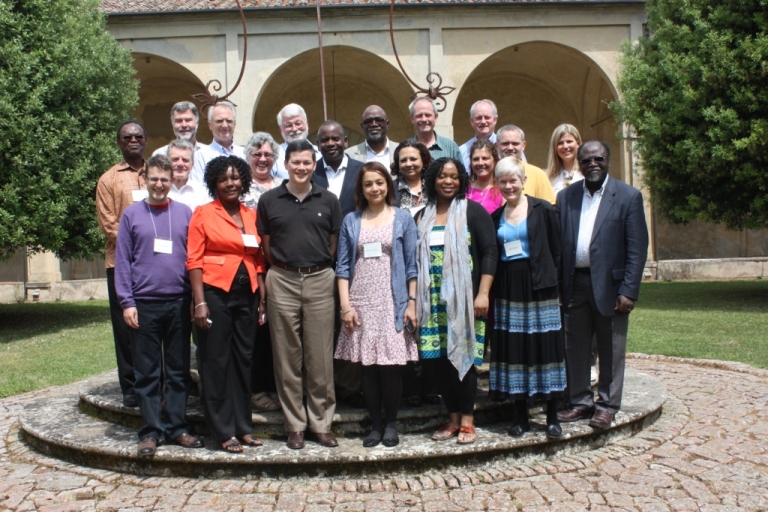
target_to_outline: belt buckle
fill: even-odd
[[[306,272],[302,271],[302,269],[301,267],[297,267],[297,272],[301,275],[309,274],[311,269],[311,267],[306,267]]]

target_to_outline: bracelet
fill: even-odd
[[[196,305],[195,304],[195,309],[196,309],[201,306],[206,305],[207,305],[207,302],[202,302],[200,303]]]
[[[352,308],[351,308],[346,311],[341,311],[340,314],[342,316],[352,311],[354,309]]]
[[[266,306],[267,302],[268,301],[264,300],[259,303],[261,304],[265,304]]]
[[[412,301],[416,302],[418,300],[414,297],[410,296],[408,297],[408,301]]]

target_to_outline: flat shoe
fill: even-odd
[[[262,446],[262,442],[249,434],[248,434],[243,436],[238,436],[237,438],[243,445],[256,447],[258,446]]]
[[[591,418],[594,412],[594,408],[581,409],[579,408],[570,408],[557,413],[557,417],[558,421],[563,422],[573,422],[578,421],[583,419],[587,419]]]
[[[337,447],[338,443],[335,437],[330,433],[315,433],[316,441],[321,445],[325,447]]]
[[[380,443],[382,439],[382,433],[373,429],[363,441],[363,446],[367,448],[371,448],[376,446]]]
[[[508,430],[508,435],[513,437],[518,438],[522,437],[526,432],[530,431],[530,424],[520,425],[522,424],[517,424],[513,426]]]
[[[241,443],[235,438],[232,438],[220,443],[222,450],[232,454],[239,454],[243,453],[243,447]]]
[[[384,436],[382,442],[383,445],[387,447],[393,447],[399,444],[399,437],[397,431],[397,426],[387,426],[385,429]]]
[[[287,444],[288,448],[293,449],[300,449],[304,448],[305,444],[304,437],[304,431],[297,431],[295,432],[290,432],[288,436]]]
[[[148,436],[140,440],[138,447],[138,456],[143,458],[146,457],[151,457],[155,455],[157,446],[157,440],[150,436]]]
[[[562,427],[558,424],[548,424],[546,428],[546,434],[548,438],[554,439],[559,438],[562,434]]]
[[[472,425],[464,425],[460,427],[460,433],[456,443],[461,444],[470,444],[475,442],[476,438],[476,431]]]
[[[200,448],[204,446],[204,443],[200,439],[193,436],[187,433],[183,433],[178,436],[171,441],[175,444],[187,448]]]
[[[446,423],[439,428],[432,436],[432,440],[441,441],[446,440],[458,435],[460,428],[453,426],[449,423]]]
[[[589,423],[590,428],[591,427],[600,429],[609,428],[614,418],[614,414],[604,410],[598,410],[594,415]]]

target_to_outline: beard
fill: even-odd
[[[287,143],[300,140],[304,140],[308,138],[308,130],[298,132],[291,132],[283,134],[284,138]]]

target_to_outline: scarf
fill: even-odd
[[[444,255],[440,299],[446,303],[448,322],[447,355],[462,380],[474,363],[475,342],[472,276],[470,270],[470,256],[467,244],[467,199],[453,199],[448,211],[444,242]],[[430,234],[434,225],[436,216],[436,204],[430,203],[426,207],[418,227],[418,259],[419,273],[417,291],[417,309],[422,327],[426,327],[427,321],[431,316],[430,285],[431,248],[429,244]]]

